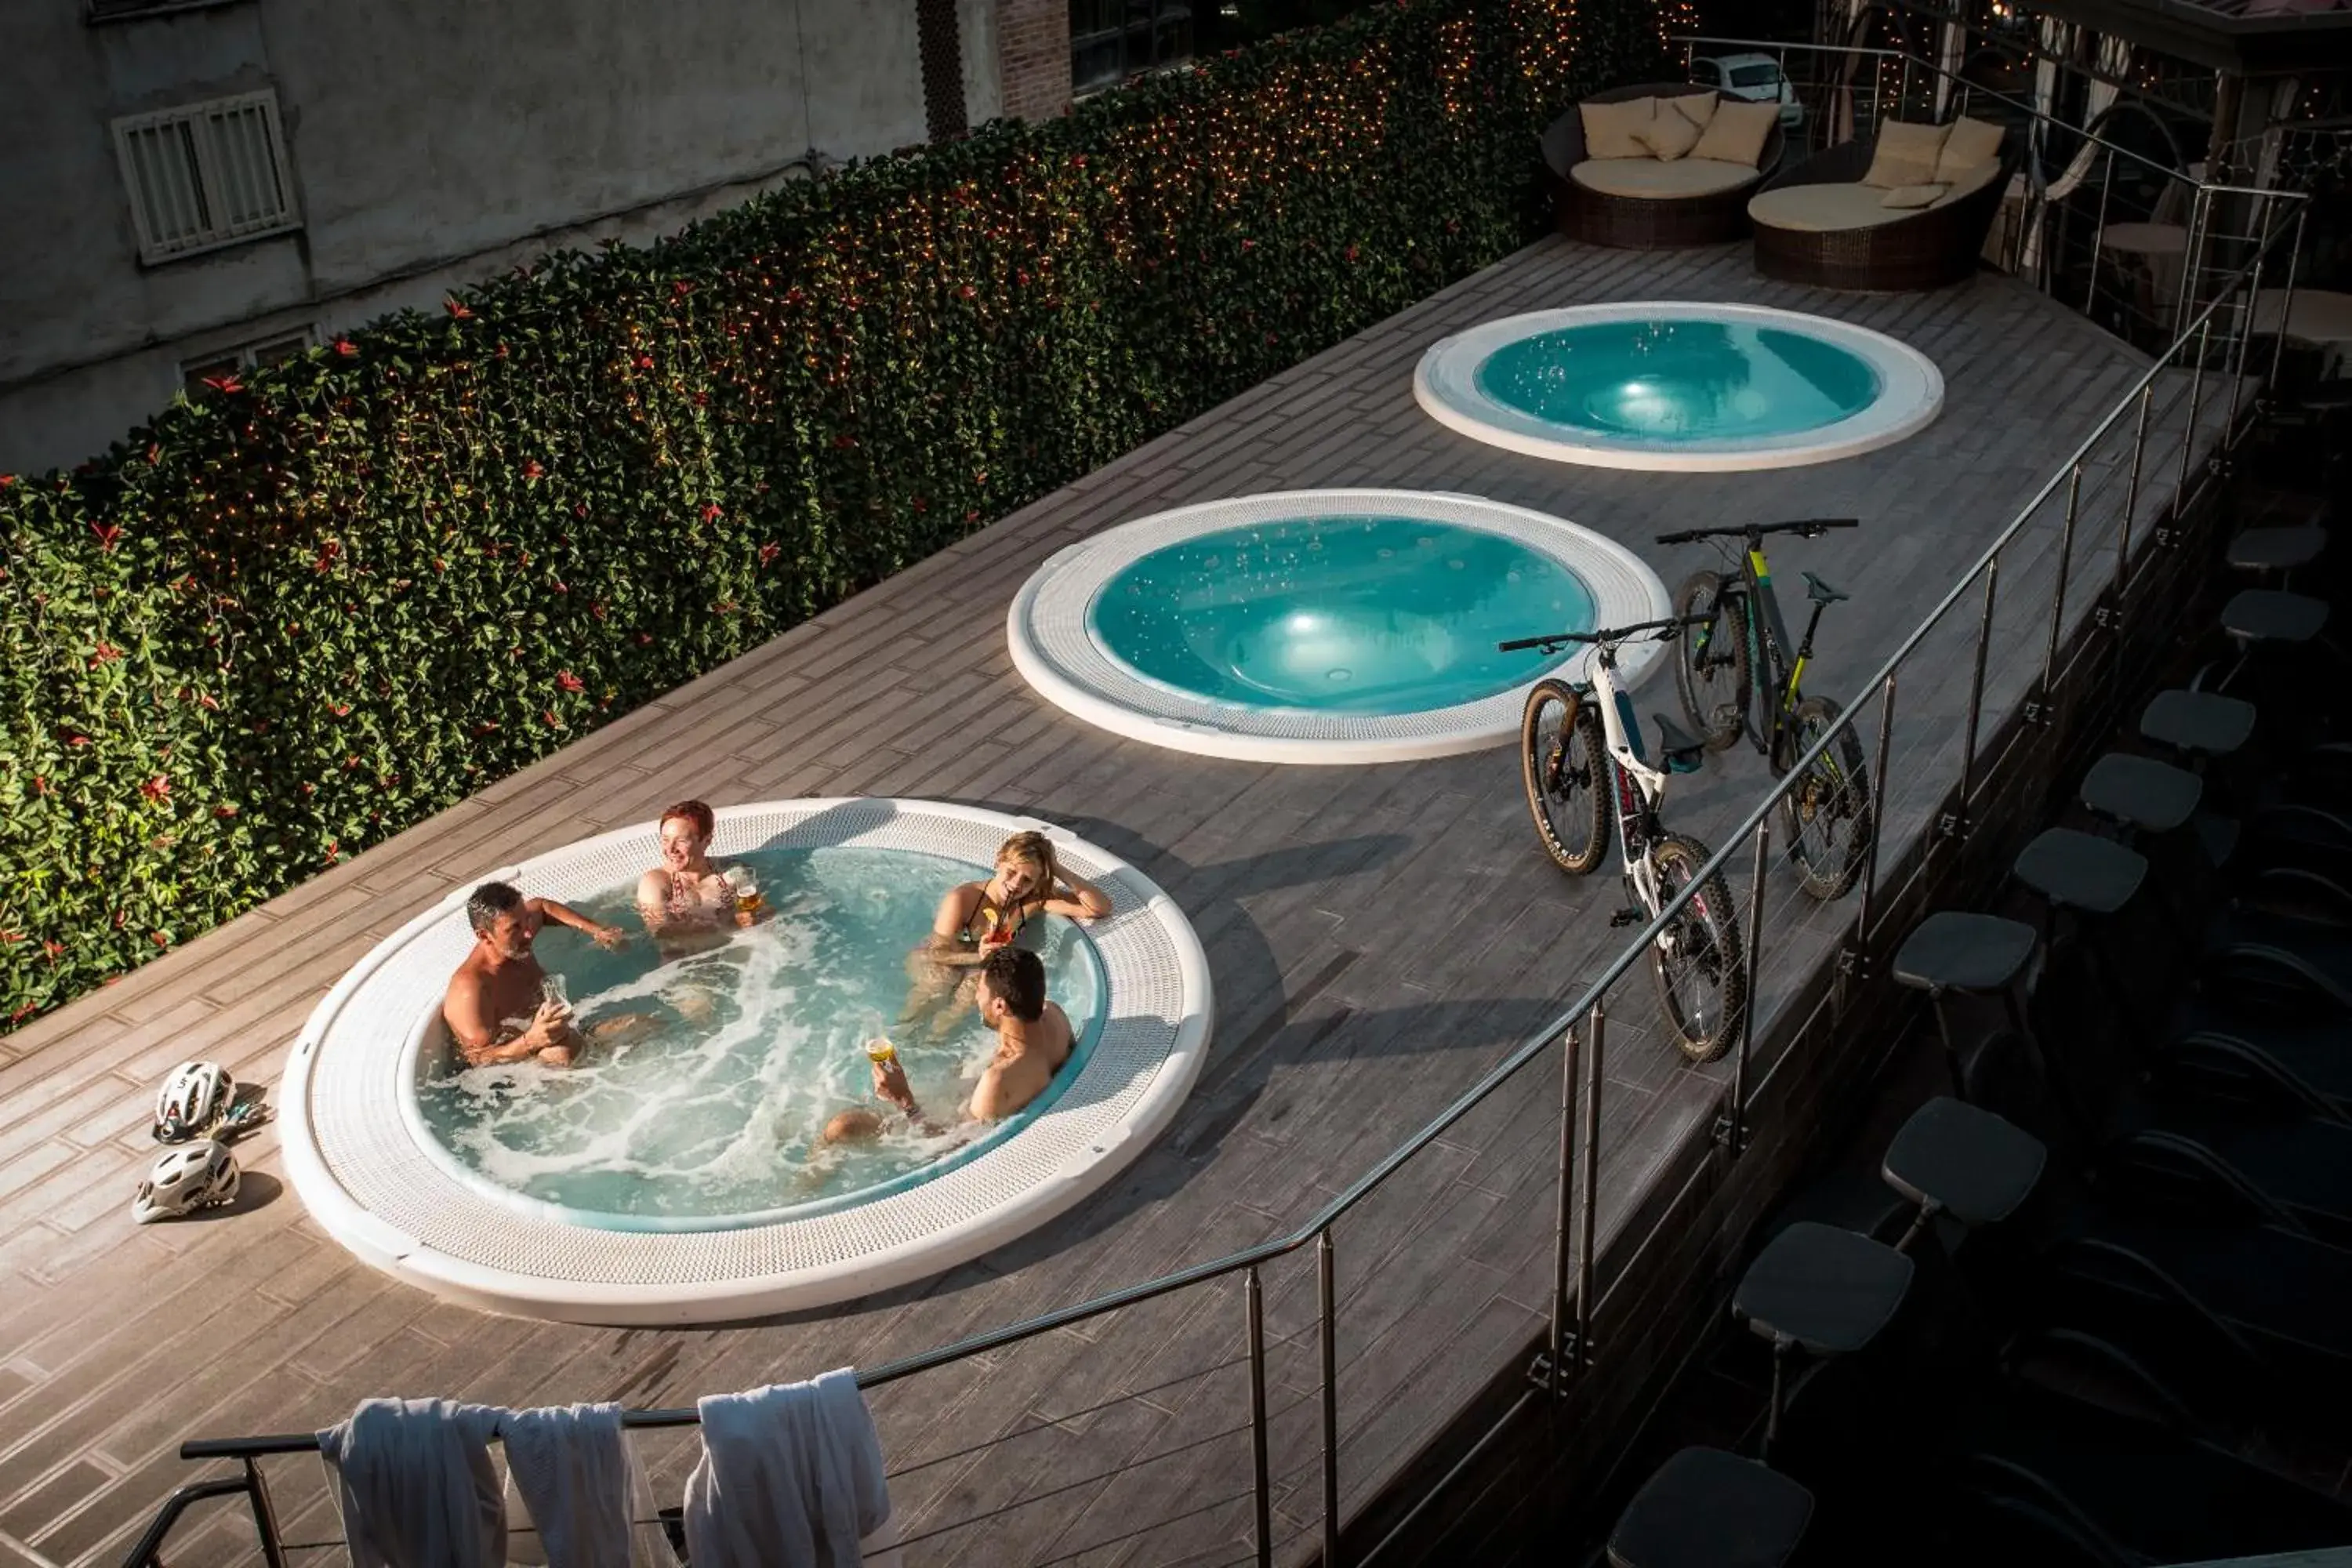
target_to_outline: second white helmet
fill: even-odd
[[[193,1061],[182,1064],[168,1076],[158,1095],[152,1135],[159,1142],[177,1143],[205,1134],[227,1111],[236,1091],[232,1075],[215,1062]]]
[[[233,1153],[219,1141],[208,1139],[161,1154],[134,1197],[133,1219],[142,1224],[175,1217],[235,1200],[241,1184],[240,1172]]]

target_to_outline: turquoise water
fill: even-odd
[[[1883,386],[1869,362],[1842,347],[1803,333],[1745,323],[1673,321],[1602,322],[1530,336],[1497,350],[1481,363],[1475,378],[1479,390],[1492,401],[1550,424],[1622,439],[1657,444],[1787,436],[1818,429],[1851,417],[1877,400]]]
[[[1287,521],[1217,531],[1155,551],[1110,578],[1088,609],[1089,628],[1105,650],[1147,679],[1199,696],[1249,707],[1373,714],[1409,713],[1452,706],[1510,689],[1558,661],[1526,652],[1499,656],[1497,640],[1591,626],[1593,599],[1583,579],[1549,556],[1489,532],[1420,520],[1388,516],[1339,516]]]
[[[569,1070],[526,1063],[465,1069],[452,1058],[428,1066],[418,1096],[427,1129],[466,1167],[494,1184],[576,1211],[582,1222],[619,1229],[704,1229],[789,1206],[833,1207],[934,1176],[1018,1130],[1075,1079],[1101,1029],[1107,995],[1098,958],[1076,925],[1055,917],[1034,921],[1021,935],[1046,962],[1049,997],[1066,1010],[1079,1038],[1072,1057],[1042,1100],[970,1144],[896,1129],[873,1143],[822,1148],[817,1134],[836,1111],[872,1101],[865,1040],[885,1035],[896,1043],[916,1097],[931,1118],[950,1121],[996,1042],[967,1006],[943,1033],[897,1022],[910,993],[907,954],[926,938],[939,899],[950,886],[987,876],[987,868],[911,852],[845,847],[744,855],[774,916],[709,950],[665,963],[645,936],[625,889],[575,905],[633,933],[626,950],[606,953],[568,929],[549,926],[536,944],[542,966],[563,976],[582,1029],[634,1012],[653,1020],[648,1031],[622,1044],[592,1044]]]

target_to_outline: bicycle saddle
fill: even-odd
[[[1670,773],[1696,772],[1702,764],[1705,748],[1703,742],[1683,731],[1662,712],[1652,715],[1659,734],[1661,752]]]
[[[1806,571],[1802,574],[1807,584],[1809,598],[1824,605],[1846,600],[1851,596],[1824,581],[1812,572]]]

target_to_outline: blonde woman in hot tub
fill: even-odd
[[[1013,942],[1030,921],[1045,913],[1089,921],[1110,914],[1113,903],[1100,889],[1059,865],[1052,843],[1042,832],[1025,831],[1009,837],[1000,847],[990,879],[958,885],[942,897],[928,941],[909,957],[909,972],[913,984],[898,1023],[905,1027],[928,1016],[934,1038],[950,1034],[976,1002],[972,974],[992,951]]]

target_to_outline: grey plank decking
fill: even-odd
[[[446,1394],[505,1404],[614,1398],[647,1405],[889,1358],[1253,1244],[1295,1226],[1554,1014],[1616,951],[1613,878],[1570,884],[1534,851],[1509,752],[1377,769],[1278,768],[1181,757],[1087,729],[1030,694],[1003,649],[1003,607],[1024,574],[1070,539],[1166,506],[1265,489],[1368,484],[1469,491],[1560,513],[1634,546],[1671,584],[1705,553],[1659,550],[1652,533],[1720,520],[1850,513],[1864,531],[1777,551],[1786,572],[1811,565],[1855,595],[1831,614],[1811,686],[1848,696],[2146,367],[2139,356],[2015,283],[1990,277],[1933,295],[1843,297],[1765,283],[1738,247],[1648,256],[1545,241],[1367,331],[0,1045],[0,1563],[107,1562],[189,1468],[173,1451],[183,1436],[319,1426],[374,1393]],[[273,1131],[243,1145],[253,1193],[231,1215],[141,1229],[128,1221],[154,1078],[198,1054],[270,1080],[301,1018],[339,973],[423,902],[499,865],[650,813],[688,792],[722,803],[795,795],[928,794],[1047,816],[1130,857],[1184,905],[1211,952],[1220,1006],[1210,1068],[1173,1129],[1123,1177],[1058,1223],[947,1277],[828,1312],[719,1329],[600,1331],[492,1317],[440,1303],[356,1264],[279,1188]],[[875,1394],[917,1563],[1224,1562],[1246,1555],[1251,1513],[1241,1289],[1230,1279],[926,1374]],[[1552,466],[1463,440],[1419,414],[1410,373],[1427,344],[1482,318],[1556,305],[1643,298],[1744,300],[1815,310],[1893,332],[1935,357],[1948,383],[1943,417],[1896,448],[1823,468],[1675,478]],[[1360,1503],[1541,1322],[1549,1282],[1556,1084],[1506,1089],[1337,1227],[1343,1488]],[[1693,1072],[1654,1036],[1646,975],[1617,993],[1604,1109],[1603,1226],[1621,1220],[1658,1163],[1712,1118],[1718,1069]],[[1289,1556],[1312,1548],[1320,1515],[1313,1261],[1303,1254],[1267,1270],[1276,1525]],[[1885,800],[1892,854],[1953,776],[1976,618],[1972,604],[1937,632],[1902,688]],[[2004,710],[2038,678],[2061,514],[2049,506],[2004,566],[1987,692]],[[1781,874],[1768,887],[1766,1009],[1830,951],[1851,909],[1815,910]],[[2092,469],[2074,551],[2071,623],[2112,561],[2128,426]],[[1757,759],[1738,751],[1678,785],[1672,819],[1710,839],[1732,826],[1766,783]],[[335,1527],[312,1460],[270,1470],[297,1562],[321,1561]],[[227,1510],[189,1523],[185,1562],[248,1557],[250,1526]],[[642,1446],[659,1493],[674,1500],[693,1441],[656,1435]],[[2170,453],[2186,424],[2185,384],[2163,382],[2154,448]],[[2169,496],[2168,468],[2142,489],[2143,520]],[[1644,711],[1674,704],[1663,678],[1641,695]]]

